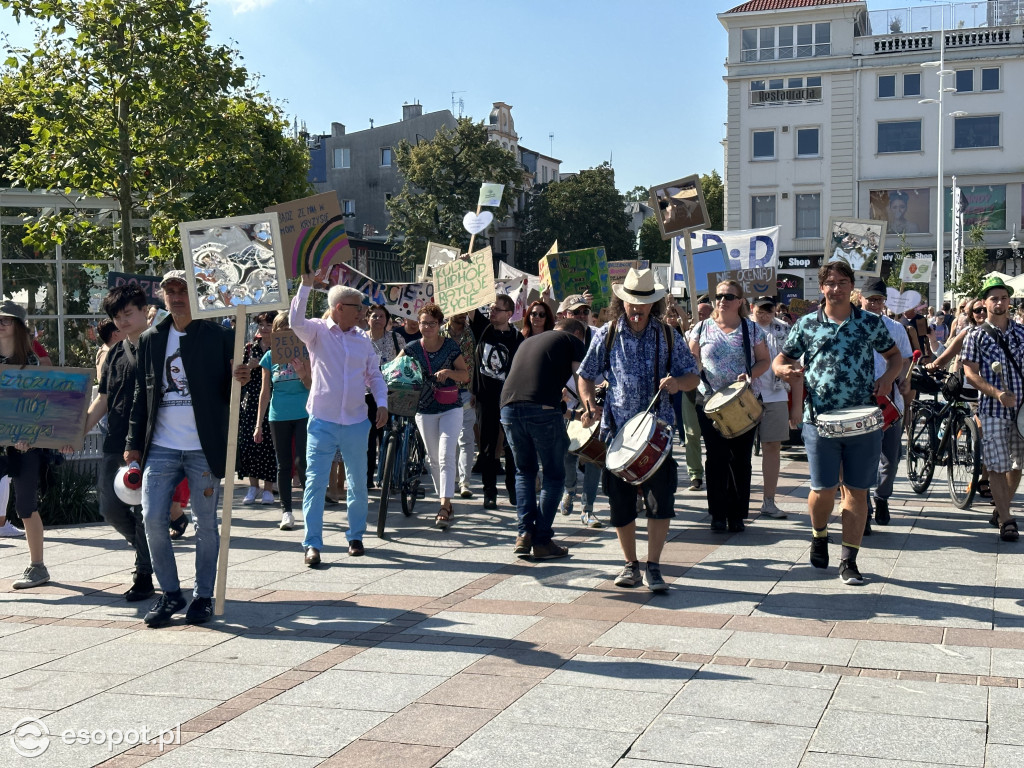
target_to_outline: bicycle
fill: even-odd
[[[918,494],[923,494],[929,487],[937,465],[944,464],[947,469],[947,481],[951,499],[957,508],[966,509],[971,506],[978,486],[982,468],[979,426],[960,390],[959,381],[951,379],[945,371],[915,372],[912,386],[920,394],[932,394],[931,400],[918,399],[911,403],[907,447],[906,470],[912,489]],[[938,394],[946,401],[940,403]]]
[[[380,490],[377,524],[377,536],[383,539],[389,500],[396,488],[400,496],[402,512],[407,518],[413,514],[416,501],[426,496],[426,491],[422,486],[422,478],[426,460],[425,448],[413,419],[419,399],[419,390],[396,390],[388,392],[389,420],[382,437],[381,452],[382,460],[378,467],[377,480]]]

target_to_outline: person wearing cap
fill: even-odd
[[[765,408],[758,428],[761,446],[763,496],[760,514],[779,519],[787,518],[787,514],[775,503],[781,460],[781,444],[789,438],[789,386],[776,376],[769,366],[768,370],[756,379],[756,387]],[[764,335],[769,361],[778,356],[790,327],[775,316],[775,298],[771,296],[758,296],[753,300],[754,319]]]
[[[967,336],[963,351],[963,364],[966,377],[981,393],[978,414],[981,424],[983,460],[989,471],[989,483],[995,508],[994,520],[999,524],[1001,540],[1016,541],[1019,535],[1017,522],[1009,511],[1019,485],[1024,464],[1024,416],[1020,413],[1024,400],[1024,326],[1010,321],[1010,298],[1013,294],[1013,288],[1005,284],[1001,278],[994,276],[986,280],[980,293],[987,311],[987,320]]]
[[[593,298],[589,291],[582,294],[574,294],[567,297],[559,304],[557,313],[559,317],[576,319],[583,323],[586,329],[586,337],[583,342],[589,347],[593,334],[593,329],[590,322],[593,313],[591,309]]]
[[[136,461],[143,466],[143,517],[154,573],[163,593],[143,619],[149,627],[163,626],[185,606],[170,536],[170,509],[174,491],[184,477],[189,480],[196,541],[194,594],[186,615],[187,623],[201,624],[212,618],[212,601],[219,549],[217,510],[220,481],[225,475],[232,376],[243,384],[249,381],[252,369],[243,364],[232,366],[234,332],[211,320],[199,320],[192,317],[186,272],[174,269],[164,275],[160,285],[169,314],[141,335],[137,352],[135,391],[124,453],[125,463]]]
[[[865,535],[872,535],[871,522],[873,516],[878,525],[886,526],[890,521],[889,503],[898,469],[903,436],[903,393],[910,391],[907,376],[913,353],[908,334],[901,323],[885,315],[887,289],[883,279],[877,277],[869,279],[860,293],[859,305],[864,311],[880,316],[899,352],[902,363],[899,374],[891,390],[886,394],[900,413],[900,418],[884,430],[874,492],[868,495]],[[876,381],[881,378],[887,367],[886,359],[875,350],[874,355],[874,375]]]
[[[103,416],[107,415],[107,430],[103,443],[98,478],[99,509],[103,517],[129,544],[135,552],[135,567],[131,588],[123,595],[128,602],[150,599],[154,593],[152,560],[150,556],[141,506],[125,504],[114,492],[114,482],[117,474],[124,471],[123,460],[137,380],[136,363],[140,336],[148,328],[146,292],[137,284],[125,284],[111,289],[100,306],[125,337],[112,347],[106,356],[99,380],[98,393],[88,411],[84,433],[90,432]]]
[[[827,437],[820,435],[814,421],[818,415],[850,408],[875,406],[875,395],[889,393],[902,366],[899,351],[882,319],[850,304],[854,282],[854,270],[844,262],[829,262],[819,267],[818,280],[825,301],[816,312],[802,316],[790,330],[782,350],[773,363],[774,373],[791,385],[803,383],[805,388],[803,437],[808,459],[811,486],[808,503],[812,527],[810,562],[815,568],[828,568],[828,526],[841,476],[845,490],[842,507],[842,545],[839,577],[845,585],[862,585],[865,581],[857,566],[857,556],[864,533],[867,510],[867,492],[876,479],[882,440],[881,430],[849,436]],[[875,379],[873,351],[881,352],[887,363],[882,376]]]
[[[597,331],[578,371],[580,392],[585,412],[581,421],[584,426],[600,421],[600,438],[607,443],[631,418],[648,410],[653,400],[657,417],[671,426],[675,421],[669,395],[681,390],[693,390],[699,382],[696,363],[678,331],[661,322],[667,290],[655,282],[653,271],[631,269],[622,284],[613,285],[612,319]],[[619,587],[635,587],[643,582],[636,546],[637,494],[641,494],[647,519],[648,537],[646,580],[650,591],[663,591],[667,589],[660,567],[660,556],[667,538],[677,484],[677,466],[670,454],[654,474],[637,487],[604,469],[603,481],[610,505],[610,518],[626,562],[614,583]],[[603,408],[596,402],[595,382],[603,375],[609,385]]]

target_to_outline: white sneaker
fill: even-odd
[[[260,503],[264,505],[270,505],[275,503],[274,494],[270,491],[263,491],[262,496]]]
[[[5,538],[13,538],[24,537],[24,532],[20,529],[16,527],[7,519],[4,524],[0,526],[0,537]]]
[[[460,485],[460,494],[461,498],[465,499],[469,499],[475,497],[467,482],[465,482]]]
[[[294,525],[294,517],[292,511],[284,511],[279,525],[279,529],[289,531],[293,529]]]
[[[787,513],[782,510],[775,504],[774,499],[767,499],[763,501],[761,508],[761,513],[770,517],[777,519],[783,519],[787,518]]]
[[[258,490],[257,488],[250,486],[245,497],[241,503],[247,505],[254,503]]]

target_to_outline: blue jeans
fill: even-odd
[[[583,462],[584,477],[581,503],[583,511],[592,511],[601,477],[601,467],[591,462]],[[577,466],[579,462],[579,456],[567,452],[564,464],[565,471],[564,492],[571,496],[575,496],[577,488]]]
[[[166,593],[179,591],[180,584],[169,532],[170,506],[174,490],[184,477],[189,479],[196,544],[196,570],[194,596],[208,598],[213,596],[219,550],[219,536],[217,514],[220,479],[213,474],[202,450],[180,451],[153,444],[149,449],[143,475],[143,519],[154,573],[162,590]]]
[[[344,462],[347,493],[348,541],[362,540],[366,527],[368,501],[367,482],[367,447],[370,424],[368,419],[349,426],[310,417],[307,429],[307,477],[303,498],[303,511],[305,530],[303,548],[312,547],[320,551],[323,547],[322,537],[325,494],[335,453],[340,451]]]
[[[500,417],[516,463],[515,485],[517,498],[518,532],[520,536],[530,535],[533,545],[547,545],[553,537],[553,522],[565,483],[565,458],[569,443],[564,420],[559,408],[547,408],[537,404],[517,402],[501,408]],[[543,481],[538,509],[536,482],[539,466],[543,468]]]

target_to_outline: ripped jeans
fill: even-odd
[[[180,451],[153,444],[148,451],[143,477],[142,497],[143,517],[154,573],[164,593],[180,590],[180,583],[169,532],[170,506],[175,489],[182,479],[187,477],[191,491],[191,505],[195,527],[196,555],[194,597],[212,597],[216,575],[219,550],[219,534],[217,522],[217,507],[221,479],[213,475],[202,450]]]

